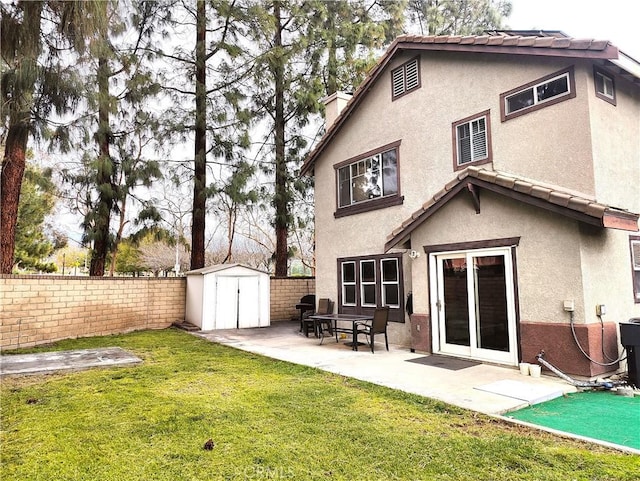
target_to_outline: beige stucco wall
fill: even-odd
[[[615,84],[617,101],[615,106],[593,95],[588,96],[592,115],[590,119],[593,142],[594,167],[596,182],[596,197],[600,202],[629,210],[636,213],[640,212],[640,153],[640,93],[638,87],[618,77]],[[593,76],[592,72],[585,72],[589,92],[594,92]]]
[[[632,317],[640,317],[640,304],[634,303],[629,241],[629,232],[608,229],[594,229],[588,226],[581,226],[581,240],[580,251],[583,267],[584,299],[585,311],[584,318],[577,319],[586,323],[600,322],[596,315],[596,304],[605,304],[607,312],[602,320],[615,322],[626,321]]]
[[[580,233],[576,222],[554,215],[536,207],[528,206],[483,190],[481,194],[481,213],[477,214],[464,197],[465,193],[461,193],[436,213],[412,234],[412,248],[422,251],[424,246],[445,244],[465,241],[478,241],[516,237],[521,237],[516,249],[517,279],[521,321],[565,322],[569,319],[563,309],[563,300],[575,300],[575,315],[582,320],[584,314],[583,289],[579,250],[575,248],[580,245]],[[414,292],[422,294],[416,300],[416,310],[426,313],[430,311],[427,278],[427,256],[423,255],[414,262],[413,273]]]
[[[609,117],[603,115],[601,121],[589,121],[589,111],[603,109],[593,91],[593,70],[590,61],[574,59],[494,56],[487,54],[454,54],[434,52],[421,57],[421,88],[392,102],[390,94],[390,70],[414,56],[410,53],[393,60],[343,127],[315,164],[317,292],[319,296],[336,297],[338,288],[336,259],[340,257],[383,253],[386,237],[435,193],[454,178],[451,126],[453,122],[490,109],[493,163],[486,166],[540,182],[556,185],[588,197],[603,196],[603,201],[614,200],[617,205],[640,213],[640,196],[636,196],[636,167],[620,168],[613,158],[627,157],[634,166],[638,161],[638,98],[622,92],[618,104],[634,101],[636,106],[619,109],[632,125],[629,129],[613,126]],[[609,249],[615,250],[617,269],[629,262],[628,246],[623,250],[624,234],[607,243],[602,252],[583,237],[577,223],[547,212],[493,196],[482,191],[482,213],[477,217],[468,200],[457,199],[443,210],[453,217],[447,218],[441,213],[423,229],[413,235],[413,249],[424,244],[522,236],[518,260],[521,312],[533,321],[566,322],[567,316],[562,309],[562,299],[575,299],[577,318],[585,319],[599,293],[595,280],[600,274],[597,267],[582,273],[580,261],[595,261],[598,265],[606,265],[600,258],[610,258]],[[405,202],[401,205],[336,219],[336,194],[334,165],[394,141],[402,141],[399,150],[400,188]],[[572,65],[575,69],[576,97],[501,123],[499,94]],[[412,287],[405,286],[405,292],[426,293],[426,255],[412,261],[405,255],[405,282],[411,279]],[[428,297],[414,295],[414,312],[427,312]],[[631,286],[630,274],[619,269],[611,283]],[[407,339],[409,327],[393,326],[397,338]],[[604,157],[609,166],[593,168],[594,155],[598,162]],[[616,183],[626,178],[631,180],[622,193]],[[631,134],[633,139],[620,149],[620,139]],[[594,137],[594,132],[607,122],[610,128]],[[603,141],[615,130],[615,141]],[[622,310],[636,309],[626,301]],[[553,278],[555,289],[550,287],[549,278]]]

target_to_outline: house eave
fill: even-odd
[[[484,189],[520,202],[540,208],[585,224],[603,228],[608,228],[638,233],[638,220],[640,215],[595,202],[591,200],[561,191],[551,189],[486,169],[468,168],[453,182],[448,184],[400,226],[392,232],[385,244],[385,252],[406,241],[413,231],[464,189],[474,192],[473,186],[477,189]],[[476,211],[480,210],[479,202]]]

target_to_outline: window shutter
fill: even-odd
[[[469,137],[460,139],[459,165],[460,164],[471,162],[472,158],[471,157],[471,140]]]
[[[640,272],[640,241],[633,241],[631,242],[632,254],[632,258],[633,266],[634,270],[639,270]]]
[[[404,93],[405,89],[404,76],[403,67],[397,69],[392,72],[392,94],[394,98]]]
[[[471,139],[469,129],[469,124],[465,123],[457,127],[458,145],[458,164],[461,165],[465,163],[471,162]]]
[[[486,119],[482,118],[472,122],[473,140],[473,161],[477,160],[482,159],[487,157],[487,144],[486,133],[485,120]]]
[[[406,68],[406,91],[413,89],[418,87],[419,83],[418,62],[417,58],[407,64],[405,68]]]

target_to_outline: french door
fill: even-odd
[[[517,365],[517,348],[515,302],[511,248],[493,248],[488,249],[430,254],[431,297],[431,309],[433,321],[433,352],[475,359]]]

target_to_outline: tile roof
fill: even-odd
[[[495,47],[549,49],[582,50],[596,52],[604,52],[608,56],[617,56],[617,48],[607,40],[577,39],[567,37],[543,36],[493,35],[461,36],[457,35],[443,36],[424,36],[402,35],[395,40],[394,44],[400,44],[409,43],[418,45],[439,44],[442,50],[442,46],[455,47],[486,46]]]
[[[489,190],[523,202],[546,209],[582,222],[602,227],[638,232],[638,215],[625,210],[603,204],[583,196],[565,190],[494,170],[470,166],[461,172],[425,203],[390,234],[385,245],[385,252],[402,242],[423,222],[462,190],[466,188],[472,192],[476,188]],[[476,210],[480,210],[479,199]]]
[[[589,58],[601,62],[611,62],[611,66],[616,73],[640,85],[640,66],[638,62],[623,54],[607,40],[577,39],[564,36],[561,32],[550,32],[546,37],[542,31],[535,35],[515,35],[497,31],[490,34],[473,36],[426,36],[404,35],[397,37],[356,90],[353,96],[305,160],[301,168],[301,174],[306,174],[311,172],[317,159],[357,106],[366,96],[366,92],[370,89],[395,54],[400,51],[447,51],[544,56]],[[618,62],[618,58],[625,61]]]

